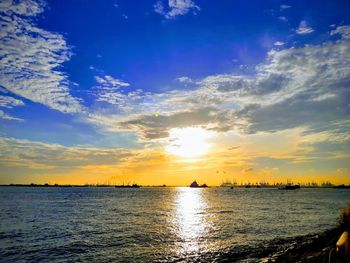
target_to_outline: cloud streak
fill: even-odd
[[[9,96],[0,95],[0,107],[11,108],[18,106],[22,106],[25,105],[23,101]]]
[[[302,20],[299,25],[300,26],[296,29],[296,33],[302,35],[310,34],[311,33],[315,31],[312,27],[308,26],[307,22],[304,20]]]
[[[23,121],[23,119],[15,117],[12,116],[8,114],[1,110],[0,111],[0,119],[11,121]]]
[[[57,144],[50,144],[39,142],[9,138],[0,138],[0,145],[2,150],[0,156],[0,167],[23,167],[43,169],[62,168],[67,169],[87,165],[115,165],[123,161],[127,158],[136,155],[131,150],[119,149],[102,149],[78,147],[67,147]]]
[[[44,8],[42,4],[34,1],[15,1],[7,0],[1,2],[0,15],[1,18],[0,23],[1,30],[0,35],[0,55],[1,59],[0,64],[0,85],[7,90],[19,96],[35,102],[40,103],[56,110],[67,113],[78,112],[82,111],[82,107],[79,100],[73,97],[69,92],[70,83],[67,76],[60,70],[64,62],[68,61],[71,55],[70,51],[62,35],[46,31],[37,27],[31,18],[40,14]]]
[[[163,1],[158,1],[154,6],[154,11],[159,14],[163,15],[166,19],[172,19],[180,15],[184,15],[191,11],[192,11],[195,15],[197,11],[200,11],[200,7],[190,0],[168,0],[166,5]]]

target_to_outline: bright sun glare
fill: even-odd
[[[188,128],[177,128],[171,129],[169,133],[170,137],[168,144],[166,147],[167,152],[171,154],[179,156],[188,158],[197,157],[206,154],[209,150],[211,145],[208,141],[209,138],[212,137],[212,132],[206,130],[201,128],[190,127]]]

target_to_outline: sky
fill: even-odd
[[[335,184],[350,184],[350,3],[346,0],[303,1],[179,0],[90,0],[49,1],[23,0],[1,0],[0,8],[0,183],[116,184],[135,183],[146,185],[188,185],[194,180],[211,185],[218,185],[227,180],[234,180],[240,183],[271,182],[318,182],[329,181]]]

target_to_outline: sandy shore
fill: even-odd
[[[274,252],[267,257],[258,262],[293,262],[324,263],[328,262],[329,251],[334,248],[337,241],[341,233],[339,229],[332,229],[320,234],[309,236],[305,236],[296,238],[285,244],[285,248],[283,248],[278,251]]]

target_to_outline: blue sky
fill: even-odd
[[[313,169],[327,159],[328,165],[321,170],[334,173],[340,169],[344,175],[349,175],[349,152],[340,145],[349,145],[349,102],[350,64],[349,60],[350,6],[349,1],[207,1],[201,0],[93,1],[44,1],[26,0],[18,1],[4,0],[0,5],[1,22],[0,107],[0,134],[3,146],[15,149],[19,145],[27,145],[28,156],[20,156],[15,151],[2,154],[2,164],[8,171],[4,177],[6,182],[17,176],[19,181],[24,168],[33,173],[59,174],[60,165],[46,164],[37,159],[33,145],[38,144],[41,152],[60,146],[61,151],[112,151],[105,154],[114,156],[115,150],[128,151],[133,158],[154,151],[156,156],[172,142],[172,130],[196,127],[214,133],[218,141],[226,141],[226,147],[217,142],[212,144],[216,154],[226,155],[222,151],[232,145],[240,145],[263,144],[258,138],[270,136],[265,146],[277,137],[298,146],[290,152],[277,155],[267,151],[264,156],[251,153],[236,162],[230,169],[236,173],[255,169],[257,178],[267,169]],[[125,162],[117,155],[115,165]],[[276,159],[284,161],[280,168],[276,166]],[[286,131],[296,136],[287,139]],[[112,165],[101,161],[100,165]],[[306,161],[300,166],[301,158]],[[223,162],[215,165],[223,167]]]
[[[240,65],[253,66],[264,61],[267,52],[274,47],[275,41],[284,41],[289,46],[297,46],[322,40],[322,34],[329,32],[331,24],[340,25],[348,22],[348,1],[334,5],[332,1],[300,3],[293,1],[293,8],[280,8],[289,4],[276,1],[257,1],[253,3],[245,1],[221,1],[219,5],[214,1],[205,1],[196,3],[201,10],[189,8],[184,15],[178,15],[168,19],[154,11],[154,1],[140,1],[136,4],[132,1],[92,1],[88,4],[84,1],[71,1],[69,5],[63,1],[52,1],[38,24],[46,30],[62,33],[65,37],[67,44],[73,46],[72,51],[75,55],[64,66],[72,81],[79,83],[83,87],[90,87],[94,85],[93,76],[99,73],[118,76],[138,87],[152,91],[171,87],[172,82],[175,78],[183,75],[195,78],[202,78],[209,75],[227,73],[239,70]],[[301,21],[305,21],[318,32],[312,36],[299,37],[294,31],[299,25]],[[96,67],[95,71],[88,71],[89,66]],[[284,16],[288,21],[279,20]]]

